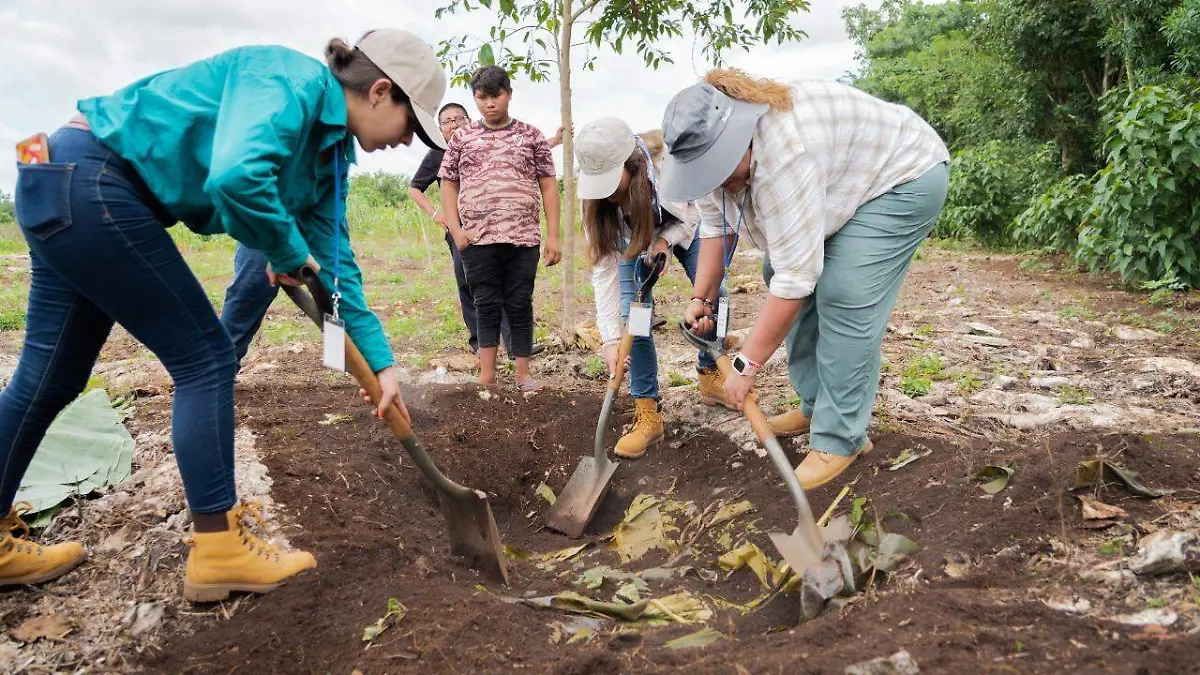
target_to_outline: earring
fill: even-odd
[[[377,101],[373,101],[374,102],[371,102],[370,106],[373,110],[376,107],[377,103]]]

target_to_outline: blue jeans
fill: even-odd
[[[278,287],[270,285],[266,275],[267,259],[263,253],[238,243],[234,260],[234,276],[225,292],[225,298],[220,319],[235,345],[236,357],[239,364],[246,354],[264,319],[266,313],[279,291]]]
[[[655,345],[652,337],[634,337],[630,359],[630,393],[635,398],[659,398],[658,378],[658,366]],[[638,260],[626,260],[622,259],[619,264],[619,275],[621,294],[621,314],[623,323],[627,322],[631,305],[638,286],[638,280],[645,277],[644,271],[636,276]],[[676,246],[671,249],[672,253],[682,265],[689,280],[694,283],[699,256],[701,239],[697,235],[689,247]],[[706,370],[715,367],[715,363],[706,353],[698,351],[697,364],[698,370]],[[725,288],[722,284],[720,294],[725,296]],[[652,297],[648,297],[643,300],[648,303],[652,302]]]
[[[233,345],[203,289],[167,233],[166,224],[175,222],[153,197],[130,165],[103,146],[90,132],[62,128],[49,139],[54,163],[20,166],[16,192],[16,216],[30,249],[32,274],[25,339],[19,362],[9,385],[0,394],[0,512],[7,513],[26,469],[54,417],[82,392],[99,353],[115,321],[157,355],[174,380],[172,443],[190,509],[197,513],[221,513],[236,504],[233,445],[234,432],[233,388],[236,365]]]

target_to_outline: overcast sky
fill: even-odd
[[[11,194],[15,179],[14,145],[18,140],[38,131],[52,132],[72,116],[77,99],[107,94],[145,75],[183,65],[232,47],[249,44],[282,44],[320,58],[327,39],[339,35],[352,42],[368,28],[397,27],[409,29],[432,43],[464,32],[485,35],[490,16],[485,12],[436,21],[433,16],[436,0],[0,0],[0,173],[0,190]],[[693,82],[707,67],[689,38],[667,46],[677,63],[650,72],[636,56],[602,53],[593,72],[576,72],[573,81],[575,125],[606,115],[622,116],[636,131],[660,126],[662,110],[675,92]],[[812,0],[812,11],[796,20],[809,37],[802,42],[729,53],[728,62],[762,76],[837,78],[853,66],[854,49],[845,34],[840,14],[843,7],[858,3],[845,0]],[[557,81],[537,84],[516,80],[512,114],[552,134],[560,119]],[[384,170],[411,175],[424,152],[418,139],[413,147],[359,155],[358,171]],[[446,100],[465,103],[475,116],[468,90],[450,89]]]

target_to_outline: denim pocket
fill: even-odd
[[[15,212],[19,226],[32,236],[43,241],[71,226],[70,186],[75,164],[71,163],[20,164],[15,193]]]

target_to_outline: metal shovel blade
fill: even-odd
[[[611,479],[620,463],[603,458],[599,461],[593,456],[586,456],[581,458],[580,462],[547,516],[547,526],[572,538],[579,538],[597,510],[608,491]]]
[[[607,493],[611,479],[620,463],[609,460],[605,447],[605,432],[624,370],[620,366],[608,389],[597,424],[592,455],[583,457],[547,515],[547,526],[572,538],[579,538]],[[631,339],[623,339],[619,354],[627,354]]]
[[[452,554],[467,558],[471,567],[498,578],[507,586],[508,578],[502,541],[485,493],[473,489],[469,495],[453,496],[441,493],[439,499],[443,515],[447,524]]]
[[[791,533],[777,532],[767,533],[776,549],[791,568],[802,575],[807,575],[808,571],[821,566],[822,560],[819,549],[814,548],[801,530],[799,527]]]
[[[437,492],[441,512],[446,523],[451,553],[467,558],[471,567],[498,578],[507,586],[508,580],[506,561],[503,545],[486,493],[454,483],[438,470],[416,436],[410,433],[400,441],[407,452],[422,473],[433,485]]]
[[[492,575],[507,586],[508,578],[504,550],[492,512],[485,493],[457,484],[440,471],[414,434],[410,424],[393,404],[384,419],[425,478],[431,483],[438,494],[440,508],[447,525],[451,553],[468,558],[472,567]],[[306,280],[308,292],[296,287],[284,286],[284,290],[300,309],[319,327],[323,326],[324,315],[332,311],[330,294],[316,275],[304,267],[299,275]],[[375,404],[381,399],[381,384],[348,334],[345,339],[346,367]]]

